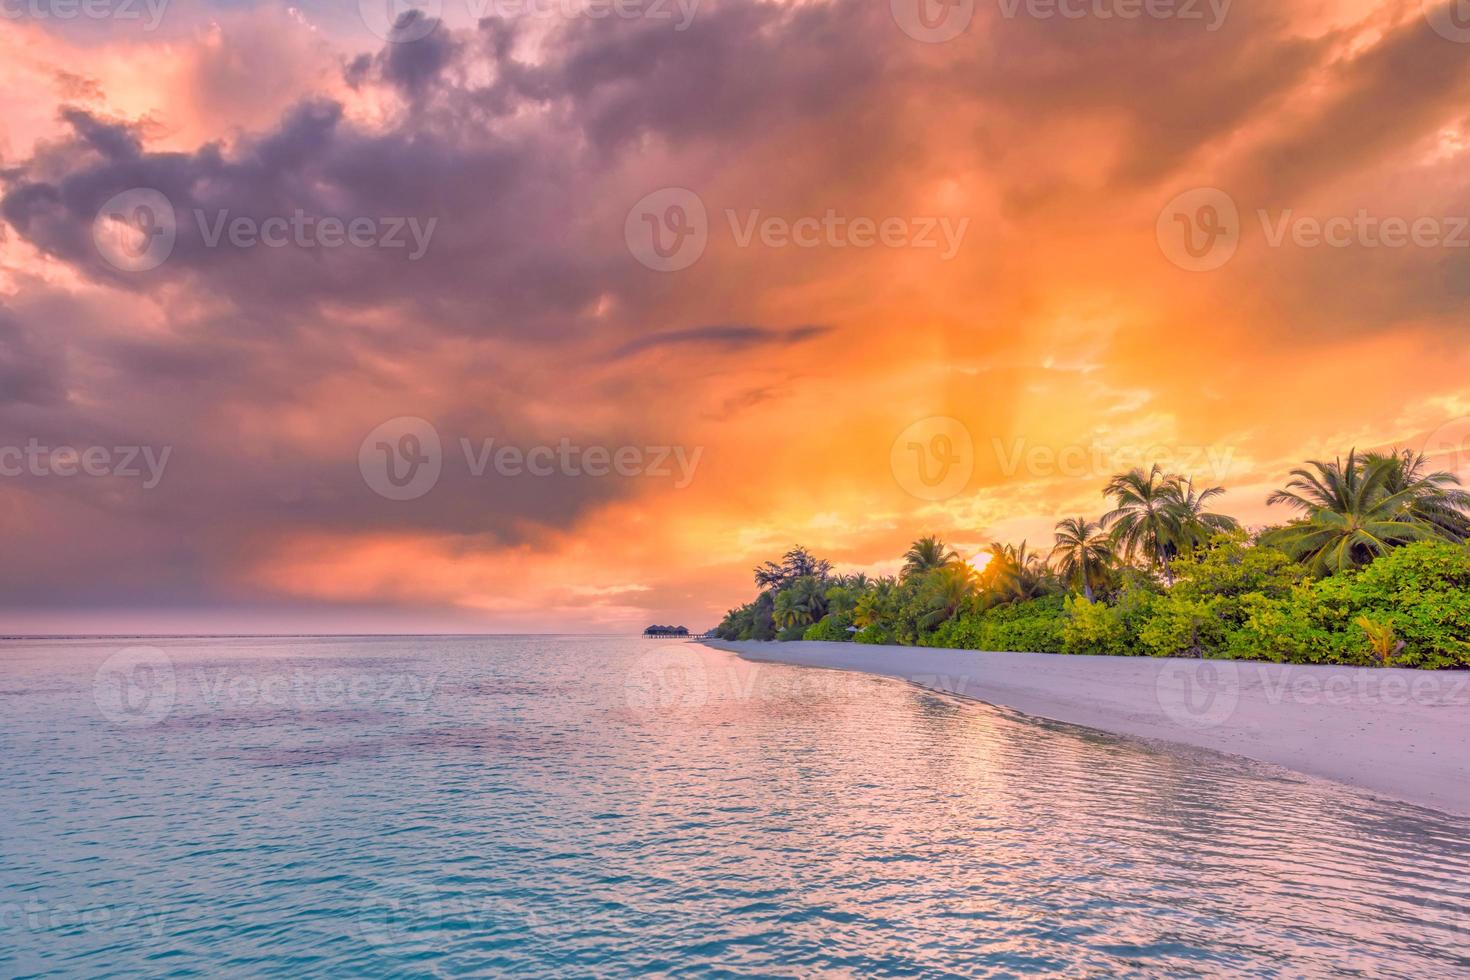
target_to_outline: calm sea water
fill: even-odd
[[[1178,752],[1011,714],[865,675],[751,664],[681,641],[571,637],[15,641],[0,644],[4,828],[0,836],[0,975],[31,975],[687,975],[1279,975],[1446,976],[1470,972],[1470,823],[1207,753]]]

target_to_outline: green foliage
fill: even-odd
[[[1113,498],[1115,508],[1102,516],[1100,526],[1110,529],[1112,547],[1129,558],[1140,557],[1170,580],[1174,577],[1171,565],[1174,556],[1196,549],[1217,533],[1235,530],[1239,525],[1234,518],[1207,510],[1211,500],[1225,491],[1220,487],[1195,488],[1192,479],[1176,474],[1167,474],[1156,463],[1147,472],[1140,468],[1114,476],[1104,488],[1104,494]]]
[[[1217,597],[1193,598],[1170,594],[1161,597],[1154,605],[1150,616],[1139,631],[1139,641],[1147,654],[1160,657],[1183,656],[1203,657],[1223,650],[1226,636],[1226,625],[1222,616],[1222,603]]]
[[[1220,491],[1154,468],[1116,476],[1106,487],[1116,506],[1097,523],[1079,517],[1058,523],[1051,562],[1019,546],[991,544],[989,562],[979,574],[934,535],[913,542],[898,578],[832,574],[832,564],[798,547],[755,571],[763,590],[752,603],[731,610],[714,632],[724,639],[809,640],[1079,654],[1227,657],[1285,662],[1470,668],[1470,516],[1470,499],[1452,474],[1430,472],[1423,456],[1400,452],[1310,463],[1271,499],[1297,507],[1305,517],[1252,539],[1232,519],[1207,510]]]
[[[998,606],[983,611],[964,613],[946,622],[922,640],[924,646],[997,651],[1054,652],[1061,650],[1066,600],[1058,595],[1044,598]]]
[[[1307,468],[1295,469],[1286,487],[1273,493],[1267,502],[1287,504],[1303,512],[1303,518],[1266,533],[1264,540],[1306,564],[1313,575],[1326,576],[1360,568],[1403,544],[1431,540],[1464,541],[1464,509],[1469,502],[1453,473],[1427,473],[1427,460],[1412,453],[1359,455],[1351,450],[1345,460],[1310,460]]]
[[[930,572],[959,562],[959,555],[947,546],[934,534],[916,540],[904,556],[903,577]]]
[[[1354,622],[1364,631],[1373,654],[1383,666],[1389,666],[1394,658],[1406,645],[1404,641],[1397,639],[1391,623],[1378,622],[1365,615],[1357,618]]]
[[[1139,655],[1143,653],[1140,632],[1149,619],[1157,595],[1148,579],[1135,575],[1130,582],[1123,585],[1112,602],[1089,603],[1079,597],[1067,597],[1062,632],[1062,651],[1071,654],[1112,655]]]
[[[1305,577],[1305,571],[1280,550],[1251,544],[1243,531],[1217,535],[1205,549],[1183,555],[1173,562],[1174,585],[1152,602],[1146,622],[1139,627],[1137,639],[1146,653],[1156,656],[1221,656],[1230,648],[1230,634],[1240,628],[1248,618],[1247,597],[1256,596],[1271,600],[1284,599]]]
[[[1100,524],[1080,517],[1066,519],[1056,524],[1052,560],[1056,563],[1057,575],[1064,582],[1080,591],[1090,603],[1095,597],[1095,590],[1105,585],[1108,568],[1114,557],[1112,543]]]
[[[1396,666],[1436,668],[1470,667],[1470,547],[1444,542],[1429,541],[1406,545],[1378,558],[1361,571],[1308,582],[1293,588],[1285,598],[1247,597],[1245,621],[1229,643],[1232,655],[1291,662],[1352,664],[1368,666],[1383,663],[1375,642],[1359,621],[1364,619],[1393,631]]]
[[[724,619],[715,630],[715,636],[727,640],[772,640],[776,634],[773,616],[773,601],[770,593],[762,593],[755,601],[729,611]]]
[[[1074,596],[1068,596],[1065,601],[1065,616],[1061,631],[1063,652],[1070,654],[1116,655],[1130,655],[1137,652],[1136,636],[1130,636],[1118,606],[1093,602]]]
[[[1375,620],[1390,624],[1405,647],[1395,660],[1396,665],[1414,667],[1470,667],[1470,547],[1442,542],[1425,542],[1402,547],[1373,562],[1349,581],[1349,593],[1354,609]]]
[[[1354,657],[1345,626],[1350,620],[1351,607],[1346,594],[1346,578],[1331,578],[1314,583],[1304,583],[1293,588],[1287,597],[1278,599],[1262,595],[1250,595],[1243,598],[1244,621],[1227,639],[1227,650],[1231,656],[1242,659],[1262,659],[1276,662],[1358,664],[1366,661]]]
[[[852,640],[853,636],[848,630],[848,624],[839,618],[829,614],[819,622],[807,628],[801,639],[812,641],[847,642]]]

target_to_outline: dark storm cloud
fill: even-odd
[[[64,366],[60,345],[54,339],[46,340],[38,330],[27,329],[4,307],[0,305],[0,406],[27,404],[35,406],[49,406],[65,401]]]
[[[711,325],[657,333],[631,341],[615,351],[612,356],[616,358],[626,358],[651,349],[692,346],[704,346],[717,348],[723,351],[737,351],[772,345],[790,345],[821,336],[832,331],[831,327],[809,325],[786,329],[771,328],[747,325]]]

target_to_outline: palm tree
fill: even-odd
[[[788,591],[793,596],[796,608],[800,611],[803,625],[820,620],[826,613],[825,585],[823,581],[814,575],[806,575],[796,580]]]
[[[1286,488],[1271,493],[1267,504],[1283,503],[1303,511],[1306,516],[1293,523],[1263,533],[1261,540],[1305,563],[1313,574],[1324,575],[1359,567],[1398,545],[1415,541],[1447,537],[1437,528],[1411,513],[1418,488],[1412,485],[1393,493],[1388,492],[1389,481],[1395,478],[1395,467],[1382,458],[1368,466],[1352,449],[1345,462],[1340,457],[1331,462],[1310,460],[1307,468],[1294,469]]]
[[[776,595],[773,613],[773,619],[777,627],[784,629],[800,624],[804,612],[800,609],[793,593],[788,590],[783,590]]]
[[[1455,474],[1447,471],[1428,472],[1428,457],[1409,449],[1402,449],[1384,453],[1366,453],[1362,458],[1362,466],[1382,465],[1389,471],[1384,481],[1384,493],[1393,495],[1412,490],[1408,507],[1408,513],[1421,522],[1433,526],[1452,541],[1463,542],[1470,539],[1470,517],[1465,513],[1470,507],[1470,493],[1461,488],[1461,482]]]
[[[1089,604],[1095,601],[1094,586],[1113,559],[1112,544],[1100,525],[1079,517],[1064,519],[1055,526],[1055,546],[1052,553],[1059,572],[1065,581],[1080,588]]]
[[[993,544],[988,548],[991,558],[985,565],[983,575],[990,604],[996,605],[1036,598],[1054,591],[1055,580],[1050,568],[1039,555],[1029,552],[1024,540],[1020,546]]]
[[[1146,554],[1151,565],[1160,569],[1171,583],[1173,578],[1168,566],[1169,558],[1176,549],[1177,532],[1176,509],[1177,491],[1174,487],[1174,478],[1167,476],[1158,464],[1154,464],[1146,474],[1140,467],[1113,477],[1104,488],[1104,495],[1114,497],[1115,508],[1102,516],[1100,525],[1110,529],[1114,546],[1131,561],[1139,552]]]
[[[1211,499],[1224,493],[1224,487],[1212,486],[1196,491],[1191,478],[1175,477],[1170,482],[1168,488],[1169,505],[1174,523],[1174,545],[1182,550],[1193,550],[1206,544],[1216,534],[1239,529],[1239,521],[1226,515],[1208,512],[1204,509]]]
[[[905,554],[902,575],[906,578],[911,575],[942,568],[960,561],[958,553],[949,548],[935,535],[929,535],[914,542]]]
[[[928,611],[918,618],[917,624],[923,632],[934,629],[954,616],[975,593],[975,584],[972,570],[962,563],[952,562],[936,570],[923,582],[923,598]]]
[[[896,583],[891,577],[884,577],[877,580],[858,597],[854,610],[853,623],[861,628],[881,623],[887,616],[888,608]]]

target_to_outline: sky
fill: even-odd
[[[751,567],[801,543],[847,571],[892,572],[910,540],[934,532],[965,552],[1023,539],[1045,552],[1057,519],[1102,514],[1107,476],[1150,461],[1227,490],[1220,506],[1253,526],[1288,518],[1264,499],[1304,459],[1408,445],[1470,478],[1470,17],[1447,5],[1336,0],[909,0],[776,3],[714,0],[424,0],[420,4],[4,0],[0,33],[0,632],[622,632],[661,622],[706,628],[753,593]]]

